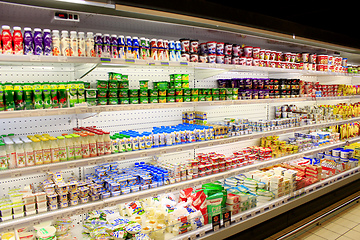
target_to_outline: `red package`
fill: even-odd
[[[179,196],[179,202],[187,202],[188,198],[190,198],[191,194],[193,190],[193,188],[186,188],[188,189],[184,189],[180,191]]]
[[[206,196],[204,192],[202,191],[198,191],[190,196],[192,200],[192,205],[195,209],[200,210],[202,208],[206,208]]]

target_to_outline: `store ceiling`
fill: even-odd
[[[355,5],[351,8],[351,4],[344,6],[338,4],[326,3],[301,2],[297,1],[293,2],[285,1],[264,1],[260,2],[248,1],[192,0],[171,1],[163,0],[154,0],[150,1],[138,0],[112,0],[113,3],[135,6],[167,11],[217,20],[244,25],[307,38],[360,49],[360,43],[359,39],[360,35],[357,30],[357,22],[358,10]]]

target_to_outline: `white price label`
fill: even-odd
[[[199,234],[199,237],[204,237],[205,235],[205,231],[201,231]]]

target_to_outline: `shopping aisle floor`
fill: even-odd
[[[343,240],[360,240],[360,204],[358,203],[353,206],[343,211],[331,218],[321,223],[321,225],[312,228],[306,231],[307,232],[295,238],[293,236],[286,239],[305,240],[336,240],[334,239]],[[277,238],[270,237],[266,240],[272,240]]]

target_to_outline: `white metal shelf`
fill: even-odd
[[[257,169],[292,160],[302,157],[311,155],[346,145],[348,142],[351,143],[359,141],[360,137],[355,138],[322,147],[287,156],[270,160],[265,162],[260,162],[240,168],[203,177],[160,187],[110,198],[106,199],[61,209],[59,209],[31,216],[27,216],[22,218],[7,221],[0,223],[0,232],[9,231],[30,225],[38,224],[43,221],[59,219],[59,218],[86,213],[93,210],[114,206],[118,204],[140,199],[159,195],[164,193],[175,192],[185,188],[192,187],[206,183],[210,181],[215,181]],[[304,190],[300,190],[301,194]],[[279,202],[281,199],[277,199]]]
[[[47,63],[90,64],[98,64],[98,67],[112,67],[137,66],[145,65],[154,66],[185,67],[189,67],[197,69],[222,69],[228,71],[260,72],[269,73],[288,73],[309,76],[360,76],[360,74],[329,72],[307,70],[291,69],[275,68],[265,67],[247,66],[227,64],[207,63],[186,62],[156,61],[152,60],[132,59],[106,58],[90,57],[77,57],[55,56],[24,55],[12,55],[0,54],[0,65],[10,65],[18,63],[26,64],[27,63],[31,64],[38,63]]]
[[[150,156],[167,154],[202,148],[211,147],[243,141],[251,140],[269,136],[278,135],[307,130],[315,130],[324,127],[349,123],[356,121],[360,121],[360,117],[344,120],[334,121],[296,127],[256,133],[246,135],[229,137],[221,139],[176,145],[171,146],[134,151],[129,152],[106,155],[101,156],[61,162],[39,165],[28,167],[11,169],[0,171],[0,179],[4,179],[38,173],[44,173],[64,169],[70,169],[78,167],[84,167],[104,163],[108,163],[116,161],[122,161],[131,159],[147,157]]]

